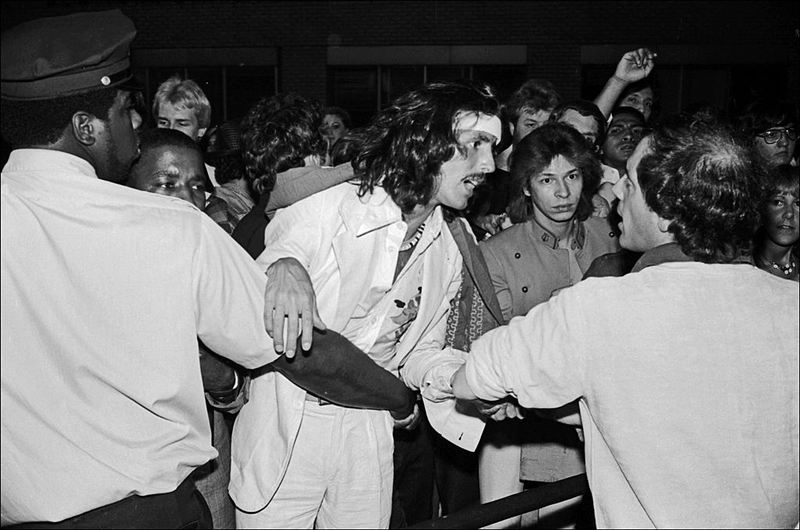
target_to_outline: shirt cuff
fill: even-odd
[[[420,390],[423,397],[433,402],[439,402],[454,398],[453,389],[451,385],[451,381],[456,371],[466,362],[462,360],[454,360],[446,362],[431,369],[426,375],[425,380]]]

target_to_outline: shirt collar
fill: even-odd
[[[645,268],[665,263],[674,262],[683,262],[694,261],[682,251],[679,245],[675,242],[671,242],[653,248],[645,252],[639,259],[634,266],[631,272],[638,272]]]
[[[532,236],[533,240],[553,249],[557,249],[561,240],[540,224],[533,217],[528,223],[528,228]],[[573,218],[571,227],[572,237],[572,241],[571,246],[573,250],[583,249],[585,241],[585,227],[577,218]]]
[[[348,230],[354,231],[357,237],[399,222],[403,221],[401,209],[390,197],[382,187],[376,186],[372,193],[367,194],[352,201],[345,201],[340,208],[340,214],[344,223]],[[426,220],[426,231],[434,239],[441,231],[443,216],[441,206],[437,206]]]

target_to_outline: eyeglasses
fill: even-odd
[[[788,128],[772,128],[756,136],[763,138],[766,144],[774,144],[785,134],[789,141],[795,141],[797,138],[797,130],[793,127]]]

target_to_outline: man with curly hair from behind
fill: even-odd
[[[467,363],[454,377],[454,392],[458,399],[498,400],[512,394],[523,407],[555,408],[578,398],[585,439],[586,466],[598,528],[709,527],[795,527],[798,521],[798,352],[799,288],[747,263],[758,220],[760,163],[727,126],[706,122],[663,126],[641,141],[628,161],[628,172],[615,186],[621,217],[621,246],[644,253],[630,274],[618,278],[588,278],[474,342]]]

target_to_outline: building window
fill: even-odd
[[[525,65],[460,65],[456,66],[424,65],[380,65],[359,67],[347,66],[330,66],[328,70],[328,100],[331,104],[346,109],[351,115],[355,127],[365,126],[374,115],[397,97],[428,82],[467,79],[489,83],[497,90],[501,101],[505,101],[526,79],[527,69]]]
[[[253,48],[187,48],[165,49],[140,49],[132,51],[132,61],[135,72],[145,86],[145,96],[148,107],[147,117],[152,120],[150,109],[159,84],[175,74],[196,81],[208,97],[212,109],[211,126],[217,126],[228,120],[244,117],[248,110],[263,97],[274,95],[277,91],[278,81],[277,50],[271,47]]]
[[[791,89],[791,66],[787,61],[785,52],[780,46],[755,46],[747,45],[725,46],[663,45],[653,48],[659,54],[652,75],[656,82],[659,113],[661,117],[674,115],[686,110],[710,104],[730,116],[735,116],[748,103],[758,98],[777,99],[794,99]],[[603,45],[581,46],[582,76],[581,93],[583,98],[593,100],[600,92],[615,69],[618,61],[626,51],[633,50],[637,46]]]
[[[496,88],[501,101],[505,101],[527,78],[527,46],[449,46],[409,46],[353,47],[330,46],[328,50],[328,103],[347,109],[352,116],[354,126],[365,126],[373,116],[397,97],[428,82],[467,79],[489,83]]]
[[[198,83],[208,98],[212,109],[211,125],[218,125],[230,119],[244,117],[248,110],[264,96],[270,96],[276,94],[276,68],[272,66],[235,66],[193,67],[182,67],[184,66],[142,68],[136,69],[136,75],[145,83],[145,98],[148,103],[147,116],[152,121],[151,111],[153,98],[160,84],[173,75],[179,75],[185,79],[191,79]]]

